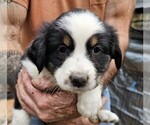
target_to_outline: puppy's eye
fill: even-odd
[[[94,55],[95,54],[99,54],[101,51],[101,47],[99,46],[95,46],[92,51]]]
[[[67,49],[65,46],[61,46],[56,50],[61,54],[62,54],[66,53]]]

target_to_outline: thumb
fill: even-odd
[[[44,77],[33,79],[32,78],[32,82],[31,82],[33,86],[37,89],[43,91],[45,91],[50,90],[48,91],[52,90],[53,90],[54,87],[56,87],[55,83],[51,78],[47,78],[43,76]]]

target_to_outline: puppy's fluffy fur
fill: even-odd
[[[109,111],[104,110],[100,110],[102,104],[101,99],[101,95],[103,84],[99,82],[103,75],[106,71],[111,60],[111,59],[115,59],[116,66],[119,70],[121,63],[121,52],[119,48],[117,36],[114,29],[110,26],[101,21],[97,16],[88,10],[77,9],[72,11],[64,13],[54,21],[51,23],[47,23],[42,29],[40,33],[34,40],[22,58],[22,64],[27,70],[30,76],[33,78],[39,77],[39,74],[45,75],[52,74],[57,84],[61,89],[75,93],[78,95],[77,106],[78,112],[82,115],[88,118],[94,122],[100,121],[105,122],[117,122],[119,118],[115,114]],[[26,112],[22,110],[18,110],[19,103],[16,103],[13,120],[13,125],[29,125],[29,118]],[[22,117],[27,118],[22,123]]]

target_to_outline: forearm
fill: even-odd
[[[19,71],[20,67],[20,59],[22,51],[22,50],[19,43],[20,37],[20,33],[21,27],[25,19],[26,15],[26,9],[20,5],[12,2],[7,4],[7,6],[5,2],[0,4],[0,45],[0,54],[2,55],[1,58],[1,62],[3,62],[2,67],[7,66],[7,75],[8,75],[7,79],[7,83],[10,85],[14,86],[14,84],[16,84],[17,75]],[[5,56],[7,60],[4,58]],[[6,65],[6,60],[7,62],[7,64]]]
[[[8,3],[8,4],[5,2],[0,4],[0,40],[1,44],[0,51],[5,50],[7,51],[12,50],[16,50],[20,52],[22,52],[21,48],[19,44],[20,37],[19,33],[20,34],[21,27],[24,22],[24,21],[26,17],[27,10],[25,8],[18,4],[13,2]]]
[[[16,50],[20,52],[22,52],[22,50],[19,43],[20,41],[20,31],[26,17],[27,11],[24,7],[16,3],[15,3],[12,2],[8,4],[8,8],[7,15],[8,13],[7,30],[7,35],[4,36],[7,36],[8,46],[7,45],[8,50]]]
[[[105,21],[106,22],[115,28],[117,31],[119,41],[119,45],[122,53],[122,61],[124,58],[125,52],[128,46],[129,40],[129,30],[130,24],[132,17],[134,9],[135,4],[135,0],[108,0],[108,2],[106,6]],[[112,60],[109,67],[108,71],[105,74],[105,76],[103,80],[102,79],[102,83],[106,84],[111,83],[111,81],[116,74],[118,70],[117,69],[115,66],[114,60]]]
[[[7,8],[6,4],[2,3],[0,5],[0,52],[3,50],[7,50],[7,42],[6,38],[4,38],[5,33],[6,35],[7,29],[7,24],[6,26],[7,19],[7,15],[6,17],[7,12]]]
[[[125,52],[128,46],[129,32],[130,23],[131,21],[135,6],[135,1],[137,0],[108,0],[107,7],[106,5],[105,21],[106,22],[112,26],[117,30],[118,37],[119,39],[119,44],[122,52],[123,58],[125,53]]]

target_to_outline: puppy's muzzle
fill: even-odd
[[[73,86],[76,87],[81,88],[79,87],[84,87],[88,81],[88,77],[89,76],[85,75],[79,73],[74,74],[70,75],[70,80]]]

